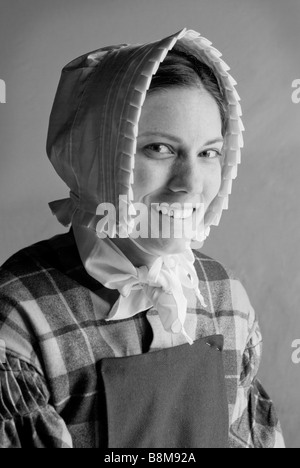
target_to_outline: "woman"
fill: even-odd
[[[242,284],[220,264],[199,251],[212,225],[218,225],[222,212],[227,206],[243,143],[240,104],[234,81],[216,49],[196,32],[185,30],[152,44],[111,46],[79,57],[63,69],[50,120],[47,149],[50,160],[71,191],[70,199],[50,203],[51,209],[61,223],[72,227],[69,233],[32,246],[13,256],[0,270],[0,337],[5,348],[5,358],[1,364],[0,447],[118,447],[177,448],[196,447],[267,448],[284,447],[280,426],[271,401],[256,378],[261,355],[261,336],[255,315]]]

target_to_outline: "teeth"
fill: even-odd
[[[191,217],[193,213],[193,209],[186,209],[188,210],[180,211],[174,211],[174,218],[178,219],[181,218],[185,219]]]
[[[165,206],[162,204],[160,205],[156,205],[156,207],[155,207],[157,212],[161,212],[163,215],[167,215],[167,216],[176,218],[177,219],[185,219],[191,217],[193,213],[193,208],[190,208],[182,210],[176,210],[167,208],[167,206]]]

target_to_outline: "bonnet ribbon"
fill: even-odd
[[[158,256],[151,267],[144,266],[136,268],[117,246],[109,238],[99,239],[94,231],[88,228],[74,225],[73,229],[80,255],[87,273],[108,289],[117,289],[120,293],[120,297],[112,308],[106,320],[123,320],[132,317],[141,312],[154,307],[158,313],[163,326],[167,332],[176,334],[181,333],[186,339],[189,344],[193,345],[193,340],[186,332],[184,326],[187,313],[187,300],[184,294],[183,287],[194,290],[202,306],[206,307],[203,297],[199,290],[197,274],[193,264],[195,260],[192,250],[188,248],[182,253],[162,256]]]
[[[49,206],[52,213],[63,226],[68,227],[72,222],[73,217],[75,212],[79,206],[79,197],[75,193],[71,191],[70,193],[70,197],[65,199],[57,200],[49,203]]]

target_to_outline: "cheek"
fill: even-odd
[[[211,169],[211,170],[207,172],[205,180],[205,191],[207,195],[206,197],[209,203],[216,197],[219,191],[221,186],[222,176],[222,169],[220,164],[217,165],[219,166],[212,168]]]
[[[134,201],[139,203],[143,198],[145,196],[160,189],[166,181],[165,171],[161,167],[158,171],[158,165],[154,163],[149,163],[137,159],[136,162],[134,172],[134,185],[133,183]]]

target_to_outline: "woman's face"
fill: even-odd
[[[183,252],[186,248],[186,243],[189,239],[184,236],[180,239],[176,238],[173,227],[174,217],[157,211],[154,204],[166,203],[170,205],[176,203],[184,209],[184,204],[188,203],[194,206],[201,203],[205,212],[219,191],[221,182],[222,152],[223,143],[221,118],[217,103],[207,91],[195,88],[170,88],[167,90],[154,92],[147,97],[142,112],[139,124],[139,131],[135,161],[133,190],[134,194],[134,203],[143,203],[148,209],[149,237],[135,239],[139,244],[152,252],[163,254]],[[159,238],[151,238],[151,212],[156,221],[166,217],[171,226],[170,235],[166,238],[159,229]],[[190,217],[188,211],[184,214],[178,209],[176,216],[184,225],[192,222],[195,211]]]

